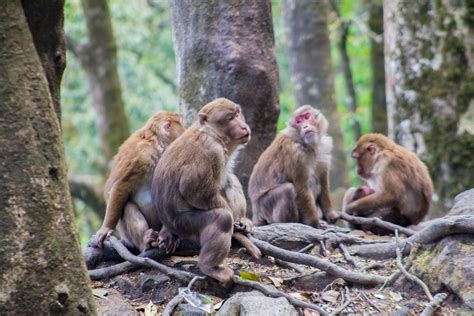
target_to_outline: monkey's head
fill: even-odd
[[[321,137],[327,133],[328,126],[328,122],[322,113],[318,110],[309,105],[303,105],[294,112],[292,117],[288,123],[288,125],[296,130],[303,143],[307,145],[319,143]]]
[[[183,125],[183,116],[175,113],[163,111],[159,111],[152,116],[146,123],[143,129],[145,130],[145,137],[156,136],[166,137],[168,140],[173,141],[178,137],[185,131],[185,127]]]
[[[237,104],[225,98],[219,98],[204,106],[199,113],[199,124],[203,127],[211,128],[219,137],[229,143],[236,144],[245,144],[250,140],[251,134],[250,128],[245,121],[245,119],[241,111],[241,107]]]
[[[378,156],[381,151],[391,149],[395,144],[387,137],[381,134],[366,134],[359,139],[356,145],[351,154],[352,158],[356,159],[356,170],[358,175],[366,180],[372,176],[372,170]]]

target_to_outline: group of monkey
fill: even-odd
[[[142,128],[131,135],[120,148],[113,161],[110,175],[105,185],[106,213],[102,226],[95,236],[98,246],[117,228],[124,243],[141,251],[154,247],[162,247],[169,253],[175,252],[181,238],[192,241],[200,246],[198,265],[203,273],[225,284],[233,283],[233,271],[225,263],[233,238],[245,247],[253,257],[260,258],[260,250],[246,237],[253,227],[272,223],[299,222],[319,228],[322,214],[330,224],[338,219],[339,213],[333,210],[329,192],[329,174],[331,161],[332,139],[327,134],[328,122],[320,111],[308,105],[297,108],[285,128],[262,154],[255,165],[249,181],[248,191],[253,211],[252,221],[246,217],[247,205],[242,186],[233,171],[233,165],[240,148],[250,140],[251,133],[239,105],[225,98],[219,98],[202,107],[198,115],[198,120],[185,130],[182,115],[161,111],[152,116]],[[405,226],[420,222],[429,209],[433,188],[427,168],[415,154],[398,145],[383,135],[367,134],[358,141],[351,155],[356,160],[357,172],[368,184],[357,188],[349,188],[343,199],[343,212],[361,216],[376,216],[388,221]]]

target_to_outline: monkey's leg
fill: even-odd
[[[119,220],[118,228],[121,238],[128,243],[143,252],[143,251],[153,247],[153,246],[157,246],[157,241],[160,233],[150,228],[145,218],[136,204],[132,202],[128,202],[125,206],[122,218]]]
[[[201,210],[189,211],[177,215],[180,217],[175,222],[177,231],[190,235],[187,236],[195,236],[201,247],[199,258],[199,267],[203,273],[227,285],[232,283],[233,271],[224,263],[230,249],[233,230],[233,218],[231,210],[222,208],[205,211]]]
[[[276,223],[297,222],[299,217],[296,205],[296,191],[294,185],[291,183],[284,183],[273,188],[260,198],[260,203],[261,211],[263,211],[265,218],[268,223]]]

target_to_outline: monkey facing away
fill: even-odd
[[[180,238],[192,240],[200,245],[199,266],[203,273],[225,284],[232,283],[233,271],[224,263],[230,249],[234,223],[234,212],[244,196],[234,195],[233,191],[242,191],[237,179],[232,173],[232,162],[238,148],[250,140],[250,130],[241,112],[240,106],[224,98],[219,98],[204,106],[199,113],[199,119],[180,137],[168,147],[155,170],[152,187],[152,198],[153,204],[164,224],[171,232]]]
[[[346,193],[343,203],[343,210],[349,214],[367,217],[379,217],[383,220],[403,226],[418,224],[425,216],[429,209],[433,192],[433,185],[426,165],[413,153],[381,134],[367,134],[360,138],[352,152],[352,156],[356,161],[356,173],[368,184],[358,189],[350,188]]]
[[[327,135],[328,123],[326,119],[320,111],[308,105],[304,105],[296,110],[285,128],[262,154],[254,167],[249,183],[249,195],[252,203],[253,215],[253,223],[258,226],[271,223],[294,222],[300,222],[315,227],[319,227],[321,210],[329,222],[337,218],[337,213],[333,211],[329,191],[329,173],[332,145],[332,138]]]
[[[101,246],[105,238],[113,233],[117,225],[122,240],[141,251],[158,246],[159,231],[162,227],[162,223],[157,215],[153,210],[150,193],[153,170],[167,146],[184,132],[182,115],[161,111],[155,114],[146,122],[145,126],[134,133],[122,144],[113,160],[110,175],[105,184],[106,213],[102,226],[96,235],[96,243]]]

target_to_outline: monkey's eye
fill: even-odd
[[[310,114],[308,113],[306,113],[304,117],[305,120],[308,120],[310,118]]]
[[[227,115],[226,118],[229,122],[230,121],[234,119],[235,117],[235,115],[231,114],[229,115]]]

